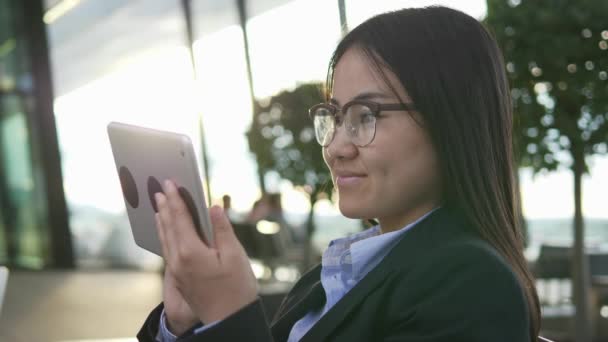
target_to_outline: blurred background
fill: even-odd
[[[439,4],[459,9],[484,22],[495,34],[504,53],[515,112],[515,136],[526,247],[525,253],[537,278],[543,316],[542,335],[560,341],[608,341],[608,61],[608,3],[604,0],[455,0],[449,1],[345,0],[0,0],[0,265],[8,266],[11,272],[0,319],[0,341],[131,341],[150,310],[161,300],[162,259],[135,246],[106,131],[108,122],[117,121],[184,133],[192,137],[209,203],[225,206],[249,255],[269,313],[302,273],[315,262],[331,240],[364,229],[365,223],[340,216],[327,172],[305,111],[321,99],[329,58],[341,36],[372,15],[390,10]]]

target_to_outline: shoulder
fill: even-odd
[[[464,334],[478,334],[487,337],[502,334],[512,337],[511,341],[518,341],[527,335],[529,327],[529,318],[526,299],[517,277],[507,262],[493,247],[480,239],[467,237],[446,243],[426,254],[413,267],[400,269],[392,275],[389,293],[389,309],[396,321],[408,321],[423,329],[432,329],[443,327],[455,332],[460,331]],[[471,335],[469,340],[476,341]]]
[[[463,237],[450,242],[425,254],[410,268],[404,268],[395,274],[397,283],[404,281],[410,282],[412,277],[417,278],[419,283],[427,287],[438,286],[442,292],[446,292],[453,288],[462,291],[464,295],[470,292],[478,297],[486,295],[491,296],[508,294],[513,297],[525,297],[517,277],[512,268],[495,248],[479,238],[471,237]]]
[[[437,271],[451,272],[458,271],[465,273],[476,272],[488,272],[503,276],[517,282],[516,276],[508,262],[504,258],[493,246],[479,238],[468,236],[456,239],[444,245],[428,255],[426,261],[430,267],[438,267]]]

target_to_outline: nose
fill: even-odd
[[[329,145],[325,147],[326,157],[328,162],[332,159],[351,159],[357,156],[358,152],[358,148],[351,140],[346,131],[345,125],[341,125],[336,128],[335,134],[332,140]]]

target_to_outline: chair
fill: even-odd
[[[564,283],[571,278],[572,266],[572,258],[573,252],[572,248],[567,246],[547,245],[543,244],[540,248],[539,256],[533,268],[536,279],[542,280],[542,287],[538,286],[540,291],[542,288],[541,297],[541,302],[555,304],[566,302],[566,298],[564,298]],[[551,282],[558,281],[558,295],[552,298],[550,292]]]
[[[250,258],[259,259],[268,262],[275,259],[281,258],[285,253],[285,247],[280,239],[279,234],[263,234],[259,232],[254,224],[248,223],[233,223],[234,232],[238,239],[241,243]]]
[[[254,225],[249,223],[241,223],[233,222],[232,224],[236,236],[241,243],[245,250],[247,254],[250,258],[259,258],[261,254],[260,249],[258,245],[256,235],[258,234]]]
[[[604,253],[588,253],[589,261],[589,268],[591,276],[608,276],[608,254]]]
[[[572,248],[567,246],[560,246],[543,244],[540,248],[539,256],[534,266],[534,272],[537,278],[546,279],[569,279],[571,276],[571,270],[572,266],[571,262],[573,253]]]

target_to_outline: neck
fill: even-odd
[[[378,218],[379,223],[380,227],[382,233],[386,233],[398,230],[403,228],[418,220],[420,218],[439,206],[439,205],[433,204],[431,205],[421,206],[400,215],[390,216],[391,217]]]

